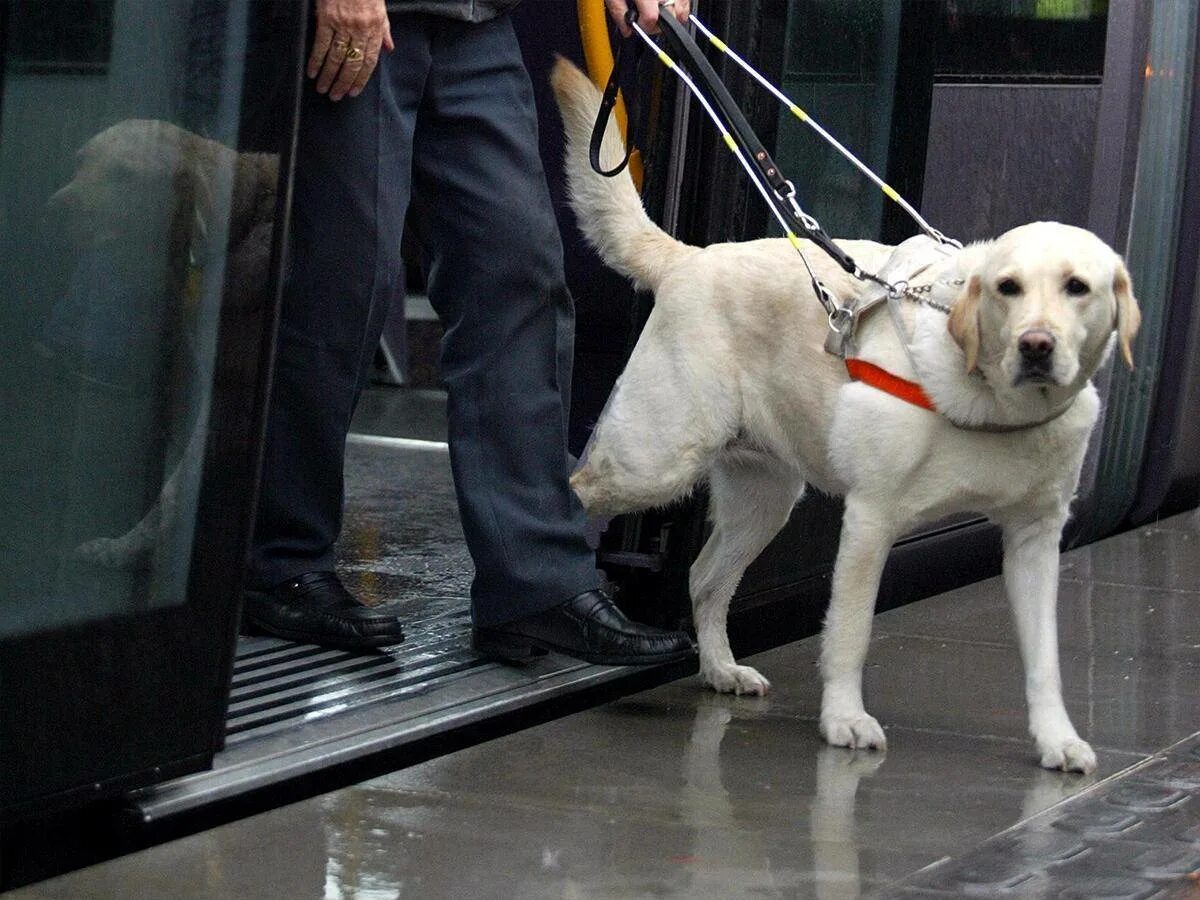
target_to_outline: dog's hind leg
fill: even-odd
[[[710,516],[714,529],[690,571],[690,590],[699,647],[701,676],[705,682],[719,692],[763,695],[770,684],[755,668],[736,664],[730,648],[726,627],[729,602],[747,566],[757,557],[788,520],[790,512],[804,490],[803,478],[793,467],[761,452],[733,451],[722,456],[710,475]]]
[[[819,729],[829,744],[854,748],[886,749],[886,739],[878,722],[865,711],[862,693],[862,672],[869,642],[874,608],[882,573],[890,548],[901,528],[879,504],[866,502],[852,493],[847,498],[838,552],[833,575],[831,599],[822,635],[820,666],[824,684]]]
[[[605,516],[662,506],[688,494],[712,466],[717,455],[736,435],[739,408],[735,380],[668,349],[666,340],[656,339],[653,318],[634,352],[593,432],[582,466],[572,475],[571,484],[589,514]]]

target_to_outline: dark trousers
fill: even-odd
[[[430,16],[393,15],[394,52],[384,56],[363,94],[334,103],[308,87],[303,107],[295,184],[290,268],[282,308],[259,508],[249,576],[251,586],[268,586],[303,572],[332,569],[342,514],[344,444],[354,407],[369,374],[390,297],[401,274],[400,238],[410,198],[431,259],[429,296],[445,328],[440,360],[448,395],[450,455],[465,537],[477,570],[471,592],[475,623],[488,626],[538,612],[596,586],[595,560],[583,537],[584,514],[568,485],[567,425],[573,345],[573,305],[564,282],[561,245],[540,161],[532,91],[508,17],[473,25]]]

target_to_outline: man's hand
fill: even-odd
[[[337,101],[348,94],[353,98],[359,95],[374,71],[382,48],[390,52],[394,49],[384,0],[317,0],[315,40],[307,66],[308,78],[317,78],[316,90],[321,93],[328,93],[331,100]]]
[[[638,13],[637,22],[641,28],[649,33],[657,33],[660,8],[658,0],[633,0]],[[611,18],[616,24],[622,37],[628,37],[634,32],[625,22],[625,14],[628,8],[627,0],[604,0]],[[672,12],[680,23],[685,23],[690,13],[690,0],[674,0],[674,2],[663,7],[668,13]]]

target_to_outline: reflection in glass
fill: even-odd
[[[945,80],[957,78],[974,81],[1035,79],[1039,81],[1098,81],[1103,71],[1108,5],[1108,0],[943,0],[935,37],[938,76]]]
[[[23,1],[8,3],[0,107],[0,343],[0,637],[184,602],[201,460],[208,428],[218,316],[261,289],[265,279],[275,188],[275,158],[236,153],[247,4],[180,1],[52,4],[35,11]],[[69,18],[78,52],[46,38],[47,18]],[[79,38],[79,28],[92,28],[91,41]],[[222,296],[226,276],[235,290]]]

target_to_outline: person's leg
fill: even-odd
[[[333,102],[306,84],[297,154],[289,265],[280,319],[256,526],[249,563],[247,587],[263,593],[305,574],[334,570],[334,545],[342,525],[344,445],[353,411],[377,344],[388,301],[401,271],[400,236],[410,192],[412,133],[429,62],[427,31],[421,20],[397,17],[392,24],[397,51],[382,55],[378,69],[360,96]],[[255,620],[249,603],[247,617],[276,633],[291,627],[290,636],[324,642],[319,634],[277,623]],[[292,600],[303,601],[326,589],[318,583]]]
[[[563,275],[561,243],[538,153],[537,122],[532,90],[509,19],[503,17],[478,26],[446,21],[435,31],[429,80],[414,139],[414,200],[431,259],[429,296],[446,328],[442,349],[442,374],[448,389],[451,456],[464,531],[476,568],[471,600],[477,647],[514,658],[550,648],[601,662],[657,662],[691,652],[686,636],[649,629],[626,621],[598,591],[594,556],[584,538],[585,515],[570,488],[566,444],[573,335],[573,305]],[[545,628],[531,625],[515,638],[497,627],[531,620],[564,607],[570,600],[575,604]]]
[[[475,624],[489,625],[538,612],[597,586],[594,555],[583,541],[583,510],[569,489],[565,442],[574,312],[562,270],[562,250],[537,150],[537,125],[530,85],[506,17],[483,25],[444,22],[433,42],[433,65],[415,139],[414,190],[420,230],[430,255],[429,297],[446,327],[440,366],[448,391],[451,456],[464,531],[477,570],[471,593]]]

